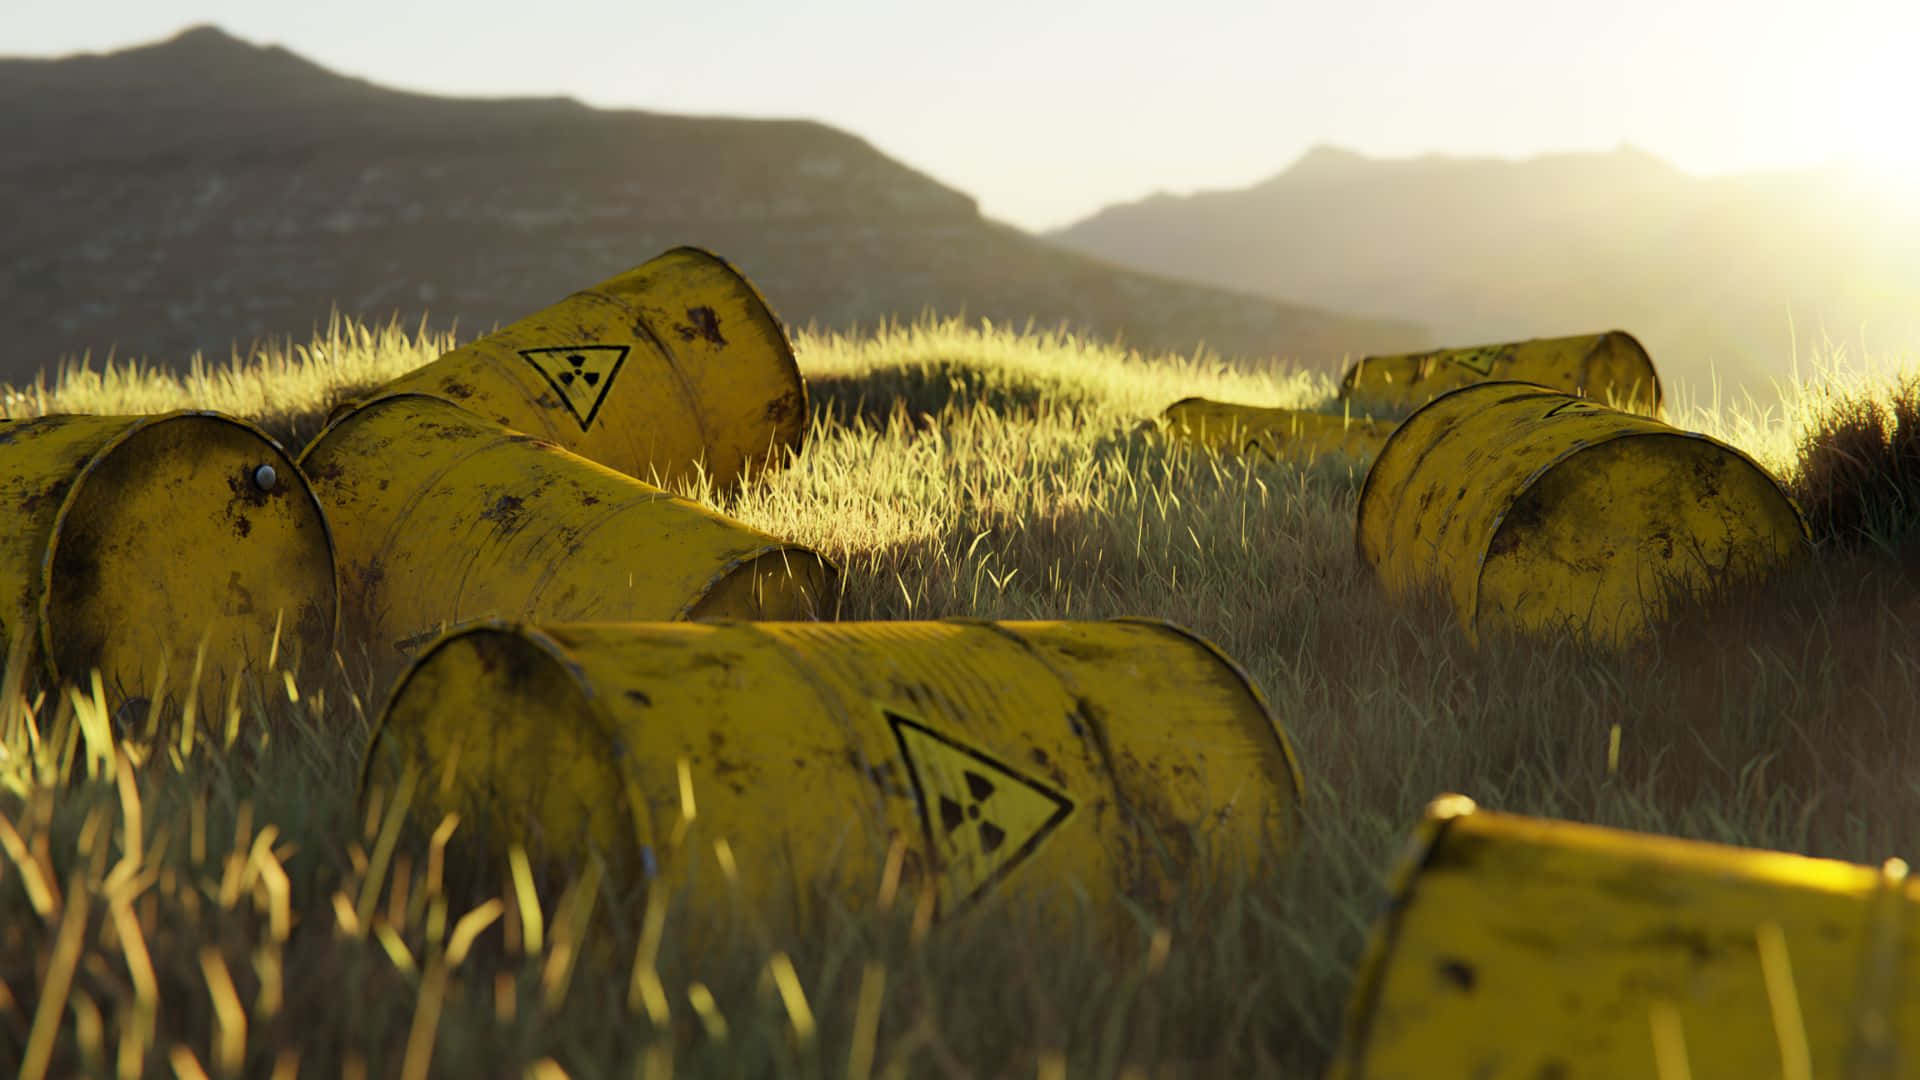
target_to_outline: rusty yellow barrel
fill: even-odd
[[[1345,1031],[1329,1080],[1409,1080],[1459,1076],[1493,1080],[1607,1080],[1688,1076],[1695,1080],[1749,1080],[1756,1077],[1912,1077],[1920,1060],[1920,997],[1910,986],[1920,974],[1919,889],[1897,859],[1880,868],[1476,810],[1469,799],[1453,794],[1434,801],[1404,856],[1350,996]]]
[[[1166,622],[1134,619],[1093,622],[924,622],[515,625],[496,621],[450,631],[409,667],[375,728],[365,780],[392,790],[412,765],[423,791],[501,845],[517,840],[551,857],[575,859],[594,851],[612,865],[663,864],[682,813],[682,761],[705,840],[725,839],[739,868],[741,894],[765,919],[785,918],[819,882],[855,907],[872,903],[892,844],[901,844],[906,895],[928,888],[943,919],[1006,895],[1057,901],[1077,891],[1107,913],[1120,893],[1161,901],[1203,871],[1257,873],[1294,841],[1303,782],[1287,736],[1246,673],[1207,642]],[[700,889],[722,887],[711,872]]]
[[[165,681],[183,699],[198,656],[201,661],[200,699],[216,709],[230,677],[269,661],[284,671],[331,656],[339,602],[332,542],[320,507],[288,454],[267,434],[245,421],[211,412],[187,411],[151,416],[60,415],[0,421],[0,628],[10,643],[31,649],[34,665],[55,683],[88,687],[97,669],[112,709],[152,694],[165,664]]]
[[[302,452],[301,463],[334,528],[349,623],[371,640],[378,660],[403,660],[450,623],[485,616],[563,621],[710,618],[800,619],[827,615],[837,598],[837,571],[825,558],[530,436],[517,433],[430,395],[404,394],[374,400],[335,420]]]
[[[1449,594],[1463,628],[1475,640],[1489,628],[1533,632],[1564,630],[1603,644],[1629,643],[1662,617],[1677,594],[1700,594],[1770,573],[1808,551],[1809,533],[1800,512],[1777,480],[1739,451],[1711,438],[1546,388],[1515,382],[1488,382],[1454,391],[1421,408],[1395,431],[1368,471],[1359,501],[1356,530],[1359,556],[1396,596],[1435,586]]]
[[[1603,333],[1431,351],[1423,353],[1362,358],[1344,375],[1340,395],[1358,408],[1376,408],[1406,412],[1450,390],[1484,381],[1526,381],[1582,396],[1634,412],[1659,418],[1662,407],[1662,389],[1648,352],[1631,334],[1616,330]]]
[[[441,357],[383,388],[378,396],[411,391],[441,397],[515,430],[532,434],[621,472],[668,488],[694,472],[696,461],[722,490],[737,484],[744,471],[777,467],[801,446],[807,420],[806,390],[784,329],[754,286],[725,260],[700,248],[679,247]]]
[[[1161,416],[1164,427],[1177,437],[1225,453],[1259,453],[1277,461],[1307,462],[1319,457],[1339,455],[1358,460],[1372,458],[1391,434],[1395,423],[1362,417],[1228,403],[1191,396],[1168,407]]]

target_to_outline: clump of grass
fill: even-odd
[[[1142,358],[1084,341],[944,322],[892,328],[869,338],[803,334],[796,343],[816,404],[803,455],[722,499],[692,479],[683,488],[754,526],[818,547],[843,565],[845,618],[1170,618],[1206,636],[1249,670],[1299,749],[1309,792],[1300,840],[1221,880],[1197,879],[1165,909],[1130,908],[1115,935],[1036,925],[1019,912],[928,927],[906,895],[881,905],[882,884],[818,894],[798,926],[775,926],[746,906],[703,914],[715,924],[701,932],[683,897],[588,866],[499,855],[500,844],[395,788],[358,793],[358,757],[375,712],[349,640],[331,674],[299,694],[252,693],[242,722],[137,761],[117,754],[83,703],[0,698],[0,1048],[58,1075],[128,1071],[300,1075],[1316,1076],[1333,1052],[1348,989],[1396,851],[1432,795],[1460,790],[1488,808],[1871,862],[1920,849],[1920,795],[1903,770],[1920,748],[1920,606],[1903,567],[1871,546],[1805,566],[1725,603],[1685,608],[1643,647],[1614,654],[1551,641],[1496,638],[1473,650],[1438,597],[1390,602],[1354,559],[1352,525],[1362,466],[1223,456],[1159,438],[1141,424],[1186,395],[1306,408],[1332,394],[1325,376],[1238,372],[1183,358]],[[447,340],[350,329],[302,354],[267,353],[228,377],[131,375],[45,387],[9,408],[113,412],[212,404],[308,433],[336,399],[428,360]],[[1779,471],[1817,420],[1825,391],[1808,385],[1765,409],[1675,406],[1676,423],[1723,437]],[[712,859],[729,828],[766,827],[699,818],[685,840],[686,858]]]
[[[1793,484],[1794,494],[1818,540],[1837,547],[1877,546],[1890,549],[1910,546],[1920,526],[1920,378],[1909,376],[1877,394],[1857,392],[1833,401],[1823,411],[1816,426],[1803,437]]]

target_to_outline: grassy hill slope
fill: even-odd
[[[1308,466],[1219,457],[1156,439],[1141,424],[1189,393],[1267,404],[1312,404],[1333,388],[1317,373],[1242,373],[1176,356],[1138,358],[1083,341],[942,321],[861,337],[803,334],[796,342],[816,416],[801,459],[717,505],[745,522],[818,547],[844,565],[846,619],[1164,617],[1192,626],[1249,669],[1297,744],[1310,787],[1305,841],[1161,911],[1142,907],[1137,933],[1115,944],[1003,922],[916,929],[911,910],[856,913],[829,905],[806,934],[787,938],[743,918],[726,946],[698,953],[685,946],[671,902],[650,938],[648,898],[550,867],[532,881],[546,933],[534,946],[520,887],[482,870],[459,828],[436,844],[435,822],[354,801],[358,751],[369,729],[351,640],[334,681],[252,702],[231,728],[205,724],[192,744],[57,792],[42,782],[62,753],[86,757],[70,706],[30,713],[9,694],[0,728],[0,1048],[45,1047],[62,1076],[132,1056],[153,1071],[298,1066],[302,1075],[420,1075],[427,1058],[442,1075],[846,1076],[1316,1076],[1333,1049],[1349,984],[1396,849],[1429,797],[1457,790],[1489,807],[1870,862],[1917,848],[1920,798],[1908,768],[1920,746],[1920,596],[1911,559],[1870,549],[1827,556],[1732,603],[1689,611],[1641,649],[1605,656],[1550,642],[1500,640],[1469,650],[1442,604],[1391,604],[1354,559],[1353,515],[1361,468],[1332,459]],[[449,340],[347,326],[301,349],[185,380],[153,373],[84,374],[4,399],[9,415],[212,406],[251,416],[290,439],[310,434],[334,399],[432,358]],[[1838,371],[1763,415],[1676,402],[1676,422],[1732,441],[1784,473],[1835,401],[1880,385]],[[1617,769],[1606,758],[1613,726],[1622,730]]]
[[[981,218],[972,198],[892,160],[858,137],[813,121],[740,119],[594,109],[568,99],[451,99],[399,91],[335,74],[283,49],[259,47],[203,26],[164,42],[99,56],[0,61],[0,227],[8,254],[0,274],[0,319],[12,328],[0,378],[18,383],[64,355],[142,357],[179,371],[196,350],[217,360],[257,339],[305,341],[329,305],[371,321],[432,319],[473,333],[513,321],[681,244],[700,244],[736,262],[791,324],[842,330],[930,312],[1074,327],[1151,349],[1192,349],[1202,340],[1222,355],[1338,366],[1346,355],[1423,345],[1425,333],[1401,319],[1363,318],[1117,267]]]

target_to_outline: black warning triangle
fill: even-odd
[[[1483,377],[1491,374],[1494,364],[1505,356],[1506,347],[1483,347],[1476,349],[1469,349],[1446,354],[1446,359],[1452,363],[1470,370]]]
[[[949,915],[977,897],[1028,856],[1071,815],[1075,805],[1066,796],[949,737],[892,710],[883,710],[901,749],[919,804],[928,847],[938,862],[940,911]]]
[[[585,430],[591,425],[630,349],[628,345],[581,345],[519,350],[520,354],[541,374]]]

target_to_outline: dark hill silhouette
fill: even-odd
[[[1638,149],[1545,155],[1522,161],[1440,156],[1379,160],[1331,147],[1316,147],[1282,173],[1246,189],[1151,198],[1110,208],[1047,236],[1062,246],[1136,268],[1352,311],[1387,313],[1420,321],[1442,344],[1466,344],[1622,328],[1639,335],[1664,373],[1703,385],[1710,360],[1725,384],[1768,394],[1767,378],[1789,372],[1791,311],[1803,356],[1822,325],[1856,357],[1863,322],[1869,348],[1920,347],[1920,228],[1834,169],[1699,180]]]
[[[844,328],[932,311],[1080,328],[1151,349],[1190,349],[1201,339],[1226,356],[1292,358],[1333,369],[1345,354],[1424,344],[1420,328],[1394,319],[1358,318],[1112,267],[981,218],[972,198],[891,160],[857,137],[811,121],[697,117],[590,108],[569,99],[453,99],[399,91],[338,75],[281,48],[255,46],[203,25],[163,42],[102,55],[0,60],[0,316],[11,329],[0,378],[16,382],[82,349],[180,366],[195,349],[224,360],[232,343],[308,334],[334,304],[359,318],[416,320],[424,309],[441,327],[457,317],[464,338],[514,319],[681,243],[701,244],[726,256],[751,277],[789,324]]]

